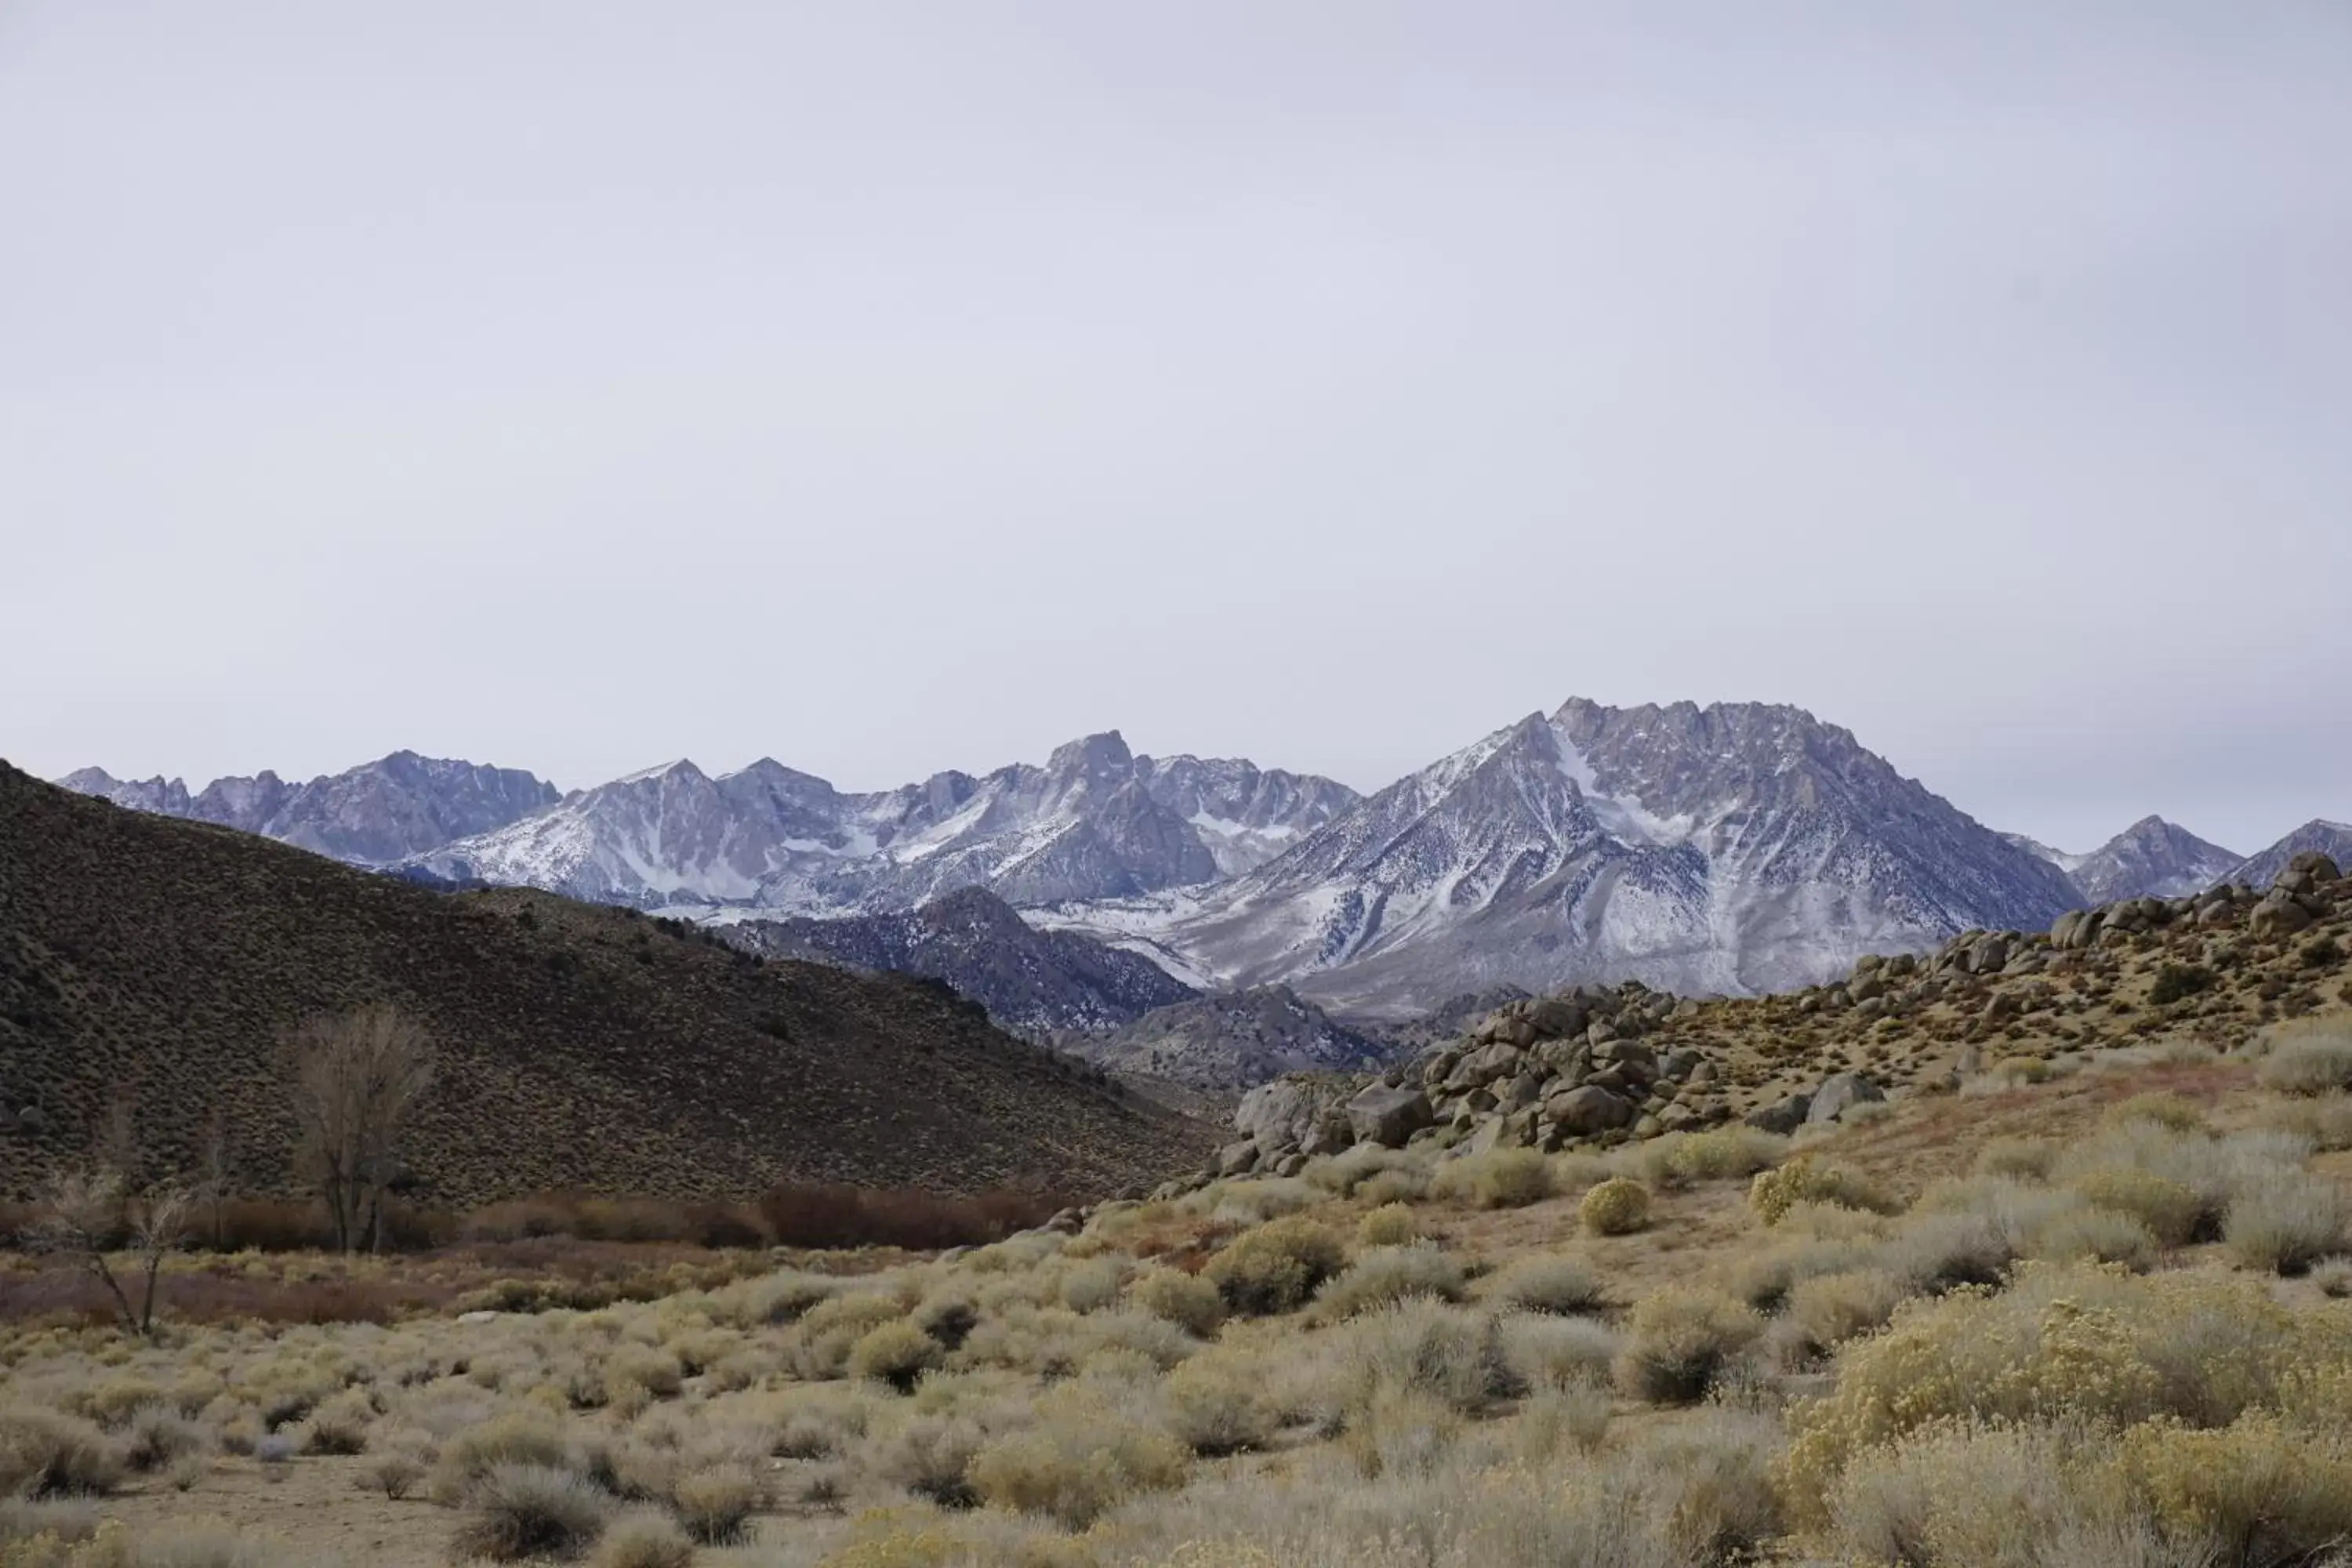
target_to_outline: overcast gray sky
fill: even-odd
[[[1079,731],[1118,726],[1139,750],[1243,755],[1373,786],[1563,697],[1790,700],[1840,723],[1983,820],[2082,848],[2151,810],[2245,850],[2312,816],[2352,814],[2352,9],[2337,0],[1898,4],[793,4],[0,0],[0,754],[44,774],[331,771],[402,746],[533,768],[571,787],[681,754],[722,770],[766,753],[856,788],[1031,758]]]

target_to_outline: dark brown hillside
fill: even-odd
[[[533,891],[437,894],[233,830],[134,813],[56,788],[0,763],[0,1096],[14,1125],[0,1132],[0,1190],[21,1195],[53,1162],[88,1149],[127,1100],[148,1173],[193,1167],[210,1121],[225,1121],[238,1184],[257,1193],[288,1189],[291,1131],[278,1057],[281,1031],[304,1016],[381,999],[409,1008],[434,1032],[440,1063],[411,1142],[420,1201],[458,1207],[550,1187],[678,1196],[750,1195],[780,1178],[898,1184],[963,1192],[1030,1178],[1076,1193],[1102,1194],[1196,1163],[1213,1135],[991,1027],[980,1009],[935,984],[793,963],[760,963],[680,928]]]

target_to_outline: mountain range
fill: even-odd
[[[2086,854],[2068,854],[2020,835],[2005,835],[2011,842],[2055,866],[2064,874],[2086,905],[2097,905],[2129,897],[2176,898],[2231,880],[2246,858],[2212,844],[2160,817],[2152,815],[2138,821],[2098,848]]]
[[[221,823],[433,883],[515,885],[719,921],[782,924],[741,942],[867,968],[905,967],[989,991],[1000,1022],[1023,1032],[1110,1028],[1156,982],[1095,952],[1060,945],[1052,960],[1003,917],[1148,956],[1182,988],[1232,990],[1286,984],[1308,1001],[1372,1018],[1397,1019],[1465,992],[1627,979],[1690,993],[1768,991],[1843,971],[1861,952],[1926,948],[1963,929],[2040,928],[2068,908],[2234,879],[2266,886],[2263,867],[2303,847],[2352,847],[2352,829],[2317,821],[2248,861],[2153,816],[2084,856],[1990,830],[1866,750],[1852,733],[1792,707],[1747,703],[1612,708],[1574,698],[1551,713],[1530,715],[1366,797],[1333,780],[1230,760],[1138,755],[1112,731],[981,775],[950,771],[888,791],[855,794],[769,759],[715,776],[685,760],[562,795],[533,774],[399,754],[294,786],[268,773],[190,792],[178,781],[123,782],[90,768],[60,782],[129,806]],[[949,904],[950,917],[921,912],[967,888],[999,902]]]

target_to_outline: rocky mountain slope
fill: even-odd
[[[364,1003],[391,1001],[420,1017],[439,1044],[436,1081],[418,1111],[408,1157],[425,1201],[457,1207],[552,1187],[686,1197],[753,1194],[776,1179],[834,1180],[966,1191],[1023,1179],[1106,1194],[1196,1155],[1200,1128],[1133,1100],[1080,1064],[1000,1033],[973,1007],[927,982],[792,962],[763,963],[691,926],[523,890],[441,895],[241,832],[132,811],[53,787],[0,763],[0,1195],[21,1195],[58,1162],[80,1155],[126,1101],[151,1174],[194,1169],[206,1124],[223,1119],[238,1185],[259,1192],[288,1189],[292,1132],[278,1039],[299,1019]]]
[[[1851,733],[1792,708],[1744,703],[1619,710],[1573,699],[1554,714],[1530,716],[1360,802],[1278,858],[1207,892],[1050,911],[1044,917],[1159,952],[1224,984],[1289,983],[1318,1001],[1368,1012],[1412,1010],[1469,988],[1632,979],[1687,993],[1761,991],[1803,984],[1844,968],[1862,952],[1924,947],[1972,925],[2041,925],[2081,900],[2057,868],[1988,830],[1863,748]]]
[[[2003,837],[2060,868],[2086,905],[2139,897],[2174,898],[2206,889],[2226,879],[2244,858],[2202,839],[2157,816],[2139,820],[2093,852],[2071,855],[2017,834]]]
[[[1169,1080],[1192,1089],[1213,1092],[1235,1092],[1287,1071],[1361,1071],[1384,1066],[1398,1055],[1390,1042],[1340,1024],[1286,986],[1273,985],[1193,998],[1157,1009],[1106,1035],[1064,1037],[1064,1048],[1119,1074]]]
[[[217,779],[195,795],[180,779],[116,780],[100,768],[85,768],[57,782],[67,788],[140,811],[212,823],[280,840],[358,865],[387,865],[460,838],[502,827],[558,801],[556,787],[528,773],[399,752],[341,773],[289,784],[271,772]]]
[[[1599,1148],[1738,1121],[1776,1133],[1846,1119],[1857,1106],[1895,1097],[2002,1090],[2077,1069],[2099,1053],[2171,1041],[2183,1051],[2240,1052],[2276,1021],[2352,1010],[2352,880],[2329,856],[2307,849],[2292,858],[2265,893],[2229,885],[2173,899],[2132,898],[2062,914],[2047,932],[1967,931],[1926,954],[1864,955],[1832,983],[1759,998],[1700,1001],[1652,991],[1635,982],[1513,1001],[1412,1061],[1376,1077],[1322,1074],[1273,1080],[1245,1096],[1234,1120],[1234,1139],[1185,1186],[1251,1172],[1295,1173],[1309,1158],[1366,1142],[1392,1146],[1426,1142],[1471,1152],[1501,1147]]]
[[[2327,857],[2340,866],[2352,867],[2352,825],[2316,818],[2284,837],[2281,840],[2231,869],[2223,879],[2233,885],[2257,889],[2269,888],[2299,853],[2316,853]]]
[[[656,907],[744,905],[802,916],[911,909],[965,885],[982,887],[1017,905],[1113,898],[1208,883],[1260,863],[1354,803],[1354,793],[1328,780],[1258,768],[1247,762],[1137,756],[1115,731],[1058,747],[1043,767],[1017,763],[981,777],[951,772],[887,793],[845,795],[824,781],[767,760],[716,778],[684,761],[578,793],[550,811],[420,857],[412,864],[442,878],[539,887],[587,900]]]
[[[1149,959],[1070,932],[1034,930],[1007,903],[982,888],[965,888],[910,911],[827,919],[752,920],[715,927],[730,943],[766,957],[793,958],[873,971],[890,971],[936,978],[984,1007],[999,1026],[1042,1043],[1065,1033],[1108,1031],[1159,1008],[1191,1000],[1196,994]]]

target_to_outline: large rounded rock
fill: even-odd
[[[2297,852],[2289,861],[2287,870],[2305,873],[2317,881],[2333,881],[2340,879],[2343,874],[2335,860],[2324,852],[2314,850]]]
[[[1234,1130],[1251,1140],[1262,1155],[1270,1156],[1286,1147],[1302,1146],[1308,1133],[1338,1097],[1331,1085],[1297,1078],[1282,1078],[1259,1085],[1244,1095],[1232,1119]]]
[[[2251,929],[2260,934],[2288,935],[2300,931],[2311,923],[2313,916],[2285,889],[2273,889],[2256,904],[2250,918]]]
[[[1634,1108],[1629,1100],[1599,1086],[1584,1085],[1555,1096],[1543,1105],[1544,1118],[1565,1132],[1582,1137],[1626,1125],[1634,1119]]]
[[[1800,1093],[1790,1095],[1772,1105],[1753,1110],[1743,1120],[1747,1125],[1782,1135],[1791,1134],[1805,1122],[1811,1110],[1811,1096]]]
[[[1854,1072],[1841,1072],[1827,1079],[1812,1095],[1804,1118],[1810,1123],[1834,1122],[1854,1104],[1880,1101],[1885,1098],[1883,1090],[1867,1077]]]
[[[1413,1133],[1433,1123],[1435,1116],[1428,1100],[1419,1089],[1375,1085],[1363,1090],[1347,1104],[1348,1120],[1358,1139],[1392,1148],[1402,1147]]]

